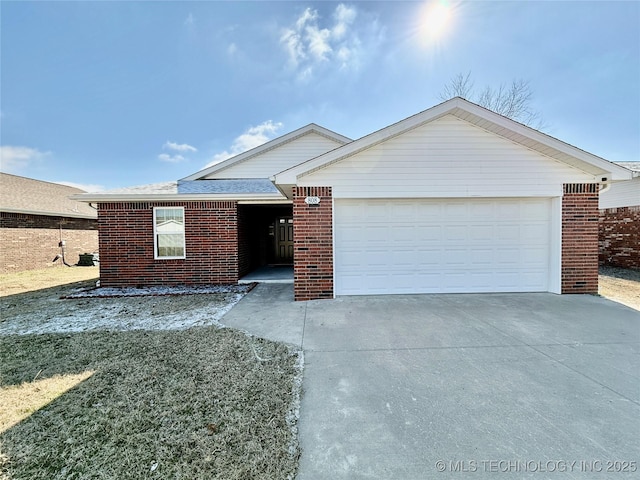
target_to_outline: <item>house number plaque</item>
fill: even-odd
[[[309,205],[318,205],[320,202],[320,198],[316,196],[309,196],[305,198],[305,203]]]

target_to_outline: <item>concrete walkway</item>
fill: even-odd
[[[474,478],[635,478],[640,465],[640,312],[595,296],[561,296],[548,294],[422,295],[343,297],[332,300],[293,303],[292,285],[259,285],[225,316],[221,322],[264,337],[301,346],[305,352],[304,392],[299,425],[302,454],[298,479],[419,479],[470,476]],[[619,462],[636,462],[635,471],[627,464],[627,474],[606,468],[622,469],[626,466]]]
[[[237,282],[240,284],[248,284],[256,282],[263,283],[284,283],[293,284],[294,277],[293,266],[291,265],[281,265],[269,266],[267,265],[254,270],[242,278]]]

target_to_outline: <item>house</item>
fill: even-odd
[[[258,265],[293,263],[295,300],[306,300],[348,295],[410,293],[521,292],[596,293],[598,285],[598,192],[602,185],[631,179],[631,171],[457,97],[354,141],[319,126],[311,124],[175,182],[76,196],[98,204],[102,285],[121,285],[234,283]],[[170,233],[162,230],[168,217],[175,221]]]
[[[62,255],[63,249],[60,243],[64,242],[64,260],[70,264],[79,262],[79,254],[96,252],[98,248],[98,230],[96,209],[83,202],[71,200],[69,196],[84,193],[80,189],[4,173],[0,173],[0,273],[9,273],[50,267],[63,264],[62,260],[52,264],[53,259],[58,255]]]
[[[601,192],[599,201],[600,215],[599,250],[599,264],[628,268],[640,269],[640,162],[621,162],[620,165],[634,172],[634,177],[630,180],[613,184]]]

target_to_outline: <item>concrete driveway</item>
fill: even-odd
[[[599,297],[540,294],[426,295],[346,297],[330,300],[293,303],[291,285],[259,285],[223,318],[223,324],[247,330],[257,335],[302,346],[305,352],[304,392],[299,425],[302,454],[298,479],[417,479],[471,476],[475,478],[637,478],[640,464],[640,312]]]

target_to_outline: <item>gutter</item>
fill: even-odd
[[[0,210],[1,212],[10,213],[14,213],[32,215],[49,216],[60,217],[75,218],[95,220],[97,217],[97,215],[92,216],[75,213],[73,211],[67,212],[54,212],[40,211],[20,209],[15,209],[2,207]]]
[[[272,201],[286,200],[286,196],[271,194],[222,194],[218,195],[206,194],[170,194],[80,194],[71,196],[72,199],[88,203],[135,202],[152,202],[165,201],[169,202],[190,201]]]

